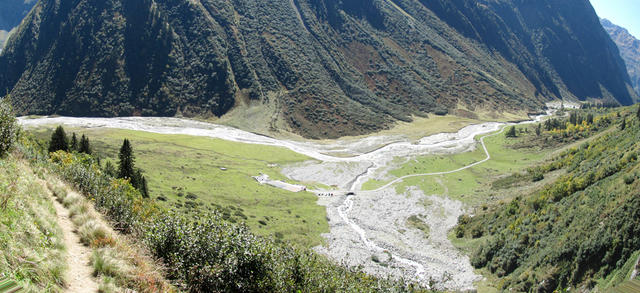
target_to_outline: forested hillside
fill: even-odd
[[[35,0],[3,0],[0,4],[0,53],[1,53],[9,33],[13,28],[18,26],[22,20],[28,13],[37,1]]]
[[[631,79],[632,84],[636,93],[640,94],[640,40],[637,39],[624,28],[617,26],[606,19],[602,19],[601,22],[603,26],[611,36],[611,37],[618,47],[621,55],[626,64],[627,69]]]
[[[584,121],[574,126],[575,120],[569,123],[566,129],[554,129],[550,132],[558,139],[575,135],[587,129],[613,123],[612,127],[593,140],[567,150],[548,163],[529,170],[535,180],[540,180],[556,169],[565,173],[556,181],[531,194],[513,194],[512,199],[487,207],[473,217],[463,216],[457,229],[460,237],[477,238],[482,236],[481,244],[472,257],[471,262],[477,268],[484,268],[493,275],[501,278],[498,287],[504,290],[523,292],[552,292],[557,289],[575,288],[590,289],[595,287],[608,288],[626,279],[637,263],[640,249],[640,165],[637,158],[640,153],[640,111],[635,106],[632,113],[629,109],[589,119],[577,118]],[[592,127],[587,120],[595,121]]]
[[[497,118],[504,112],[523,114],[541,109],[546,100],[557,98],[597,99],[612,103],[630,104],[636,97],[629,87],[629,79],[616,48],[600,25],[597,17],[587,0],[525,2],[519,1],[377,0],[371,1],[299,0],[256,1],[238,0],[48,1],[39,3],[0,58],[0,89],[11,92],[20,113],[89,116],[112,116],[135,115],[214,117],[252,105],[262,107],[261,115],[270,127],[292,130],[308,137],[334,137],[372,132],[386,127],[395,120],[409,121],[413,115],[453,112],[468,116],[482,115]]]

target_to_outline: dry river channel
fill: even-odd
[[[126,118],[79,118],[63,117],[30,119],[23,117],[18,120],[25,127],[62,124],[73,127],[126,129],[163,134],[181,134],[217,138],[237,142],[284,147],[313,159],[306,162],[283,167],[283,174],[294,181],[315,182],[331,186],[331,190],[309,190],[316,194],[332,194],[336,196],[318,196],[318,204],[326,206],[330,232],[324,235],[327,243],[314,249],[343,265],[360,268],[374,275],[418,282],[432,289],[461,291],[474,289],[474,283],[482,278],[475,274],[467,256],[456,249],[447,237],[449,231],[456,225],[458,217],[466,211],[461,202],[448,198],[446,194],[425,194],[419,189],[410,187],[401,192],[396,191],[395,184],[409,177],[432,176],[458,172],[490,160],[491,156],[484,144],[484,137],[498,134],[509,124],[490,122],[468,126],[455,133],[439,133],[412,142],[403,136],[371,136],[364,138],[323,141],[305,141],[283,140],[256,134],[225,126],[179,118],[130,117]],[[404,162],[419,156],[449,154],[471,151],[481,146],[486,154],[486,159],[458,169],[445,172],[414,174],[400,178],[393,178],[387,173]],[[408,217],[417,217],[429,226],[429,235],[407,223]],[[376,190],[362,190],[362,185],[371,179],[391,181]],[[544,116],[537,116],[534,121],[538,121]],[[479,141],[475,138],[485,135]]]

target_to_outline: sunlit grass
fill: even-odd
[[[217,209],[226,214],[231,221],[244,222],[257,234],[290,241],[297,244],[309,247],[322,244],[321,234],[328,232],[325,208],[316,204],[317,197],[309,192],[293,193],[257,183],[252,177],[263,173],[269,175],[272,179],[283,180],[294,183],[281,174],[282,165],[310,160],[309,158],[284,148],[231,142],[224,140],[183,135],[166,135],[137,131],[110,129],[67,129],[68,133],[75,132],[88,135],[95,150],[103,156],[103,160],[110,160],[117,166],[117,153],[125,136],[132,142],[137,166],[145,170],[151,196],[156,199],[166,197],[166,201],[158,201],[167,206],[187,213]],[[42,129],[37,132],[40,137],[47,138],[50,134],[51,129]],[[317,183],[309,187],[318,187]]]

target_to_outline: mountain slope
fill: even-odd
[[[366,133],[381,129],[398,120],[409,121],[411,116],[462,109],[498,115],[505,111],[520,113],[539,110],[547,100],[557,98],[597,99],[628,104],[637,97],[628,87],[629,80],[616,48],[598,23],[597,16],[586,0],[531,4],[507,1],[383,0],[366,1],[308,0],[281,0],[265,2],[242,0],[213,1],[209,0],[191,1],[182,0],[106,1],[81,0],[77,1],[42,1],[22,26],[0,59],[0,88],[11,91],[20,113],[92,116],[145,115],[221,116],[233,109],[257,104],[269,126],[285,127],[308,137],[333,137]]]
[[[606,19],[602,19],[601,22],[606,31],[610,34],[611,37],[618,47],[621,55],[626,64],[627,70],[631,79],[632,84],[636,93],[640,94],[640,41],[630,34],[627,30],[612,23]]]
[[[14,28],[19,25],[22,20],[36,3],[36,0],[4,0],[0,5],[0,53],[8,37],[10,31]]]
[[[511,199],[484,208],[471,217],[463,217],[457,229],[461,232],[460,236],[482,237],[470,262],[477,268],[483,268],[501,279],[497,287],[503,291],[524,292],[553,292],[572,287],[581,292],[588,292],[597,285],[601,287],[597,292],[610,292],[605,288],[614,286],[628,278],[640,254],[640,165],[638,159],[640,152],[640,121],[636,115],[637,107],[596,117],[595,125],[613,125],[591,140],[569,149],[543,165],[532,168],[527,172],[543,178],[549,176],[552,171],[558,170],[563,173],[559,178],[530,193],[516,192]],[[553,140],[562,140],[563,130],[551,130]],[[589,128],[586,121],[573,130]],[[520,173],[510,177],[522,181]],[[621,131],[623,118],[625,127]]]

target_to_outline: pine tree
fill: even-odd
[[[89,156],[92,152],[90,145],[89,139],[83,134],[80,141],[79,152],[82,153],[89,154]]]
[[[507,131],[505,135],[509,138],[513,138],[517,137],[516,128],[515,126],[511,126],[508,131]]]
[[[587,123],[589,124],[593,124],[594,122],[594,115],[590,113],[589,115],[588,113],[587,119]]]
[[[143,197],[144,198],[149,198],[148,188],[147,185],[146,179],[143,175],[141,178],[140,187],[139,189],[141,194]]]
[[[137,186],[137,182],[134,182],[135,178],[134,163],[134,157],[131,145],[128,139],[124,139],[124,141],[119,154],[119,159],[118,178],[130,179],[133,186]]]
[[[142,176],[142,171],[140,168],[136,168],[134,176],[132,179],[132,184],[136,189],[141,190],[141,186],[143,175]]]
[[[620,126],[620,128],[621,130],[625,130],[626,128],[626,118],[623,118],[622,122]]]
[[[545,124],[545,129],[546,131],[550,131],[552,130],[552,126],[551,119],[547,119],[549,120],[546,120],[544,124]]]
[[[51,154],[51,152],[55,152],[61,150],[65,151],[69,151],[68,139],[64,130],[62,126],[58,126],[52,135],[48,150]]]
[[[539,136],[541,135],[542,129],[542,124],[538,124],[535,130],[536,135]]]
[[[577,125],[577,119],[578,121],[577,114],[575,111],[570,113],[569,122],[574,125]]]
[[[78,149],[78,143],[76,134],[75,131],[72,135],[70,146],[70,151],[77,151]]]

